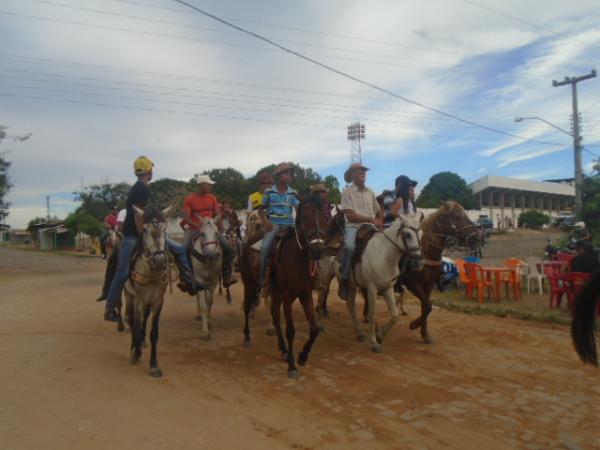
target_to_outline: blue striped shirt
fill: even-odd
[[[289,186],[284,194],[279,193],[276,185],[273,185],[265,191],[262,200],[262,204],[271,223],[275,225],[294,225],[293,212],[293,208],[299,205],[299,201],[296,195],[296,191]]]

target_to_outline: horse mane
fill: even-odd
[[[421,228],[424,231],[430,229],[438,218],[444,214],[456,208],[463,210],[465,209],[457,202],[450,200],[443,202],[442,206],[440,206],[437,210],[425,217],[421,223]]]

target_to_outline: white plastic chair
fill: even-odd
[[[539,295],[543,295],[543,281],[545,277],[543,273],[538,270],[537,263],[540,262],[536,259],[527,259],[527,266],[522,267],[522,273],[526,276],[527,289],[527,293],[530,294],[531,292],[532,281],[537,281],[539,291]]]

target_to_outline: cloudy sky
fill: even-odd
[[[356,120],[366,124],[367,139],[363,148],[363,161],[372,168],[368,182],[377,192],[393,184],[394,177],[404,172],[424,185],[432,174],[446,169],[457,172],[469,182],[487,174],[533,179],[571,177],[574,171],[570,137],[536,120],[514,123],[515,116],[538,116],[570,130],[571,99],[569,87],[552,88],[552,80],[584,74],[600,66],[600,6],[596,0],[561,1],[557,0],[468,0],[278,1],[188,0],[193,4],[338,69],[410,99],[485,126],[529,139],[524,140],[468,125],[379,92],[276,49],[169,0],[0,0],[0,121],[12,135],[34,134],[25,142],[2,141],[0,151],[8,151],[14,188],[8,196],[13,205],[7,223],[20,228],[32,217],[45,214],[45,197],[50,195],[51,215],[64,216],[75,207],[71,193],[86,184],[132,180],[132,160],[143,153],[156,161],[155,176],[186,179],[199,170],[231,166],[249,176],[266,164],[287,160],[315,168],[320,174],[341,176],[351,157],[345,127]],[[586,168],[600,151],[600,77],[579,84]]]

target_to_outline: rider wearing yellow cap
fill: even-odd
[[[133,166],[137,181],[131,188],[128,194],[126,205],[127,212],[122,231],[123,237],[118,258],[117,268],[109,289],[104,316],[105,320],[112,321],[118,321],[118,315],[115,309],[125,283],[129,275],[130,269],[130,260],[133,253],[138,244],[143,227],[143,218],[138,214],[134,214],[133,205],[143,210],[147,205],[150,198],[150,192],[148,185],[153,175],[153,162],[145,156],[140,156],[135,161]],[[172,240],[167,239],[167,246],[188,273],[179,272],[186,289],[193,289],[190,277],[191,270],[184,249]]]

